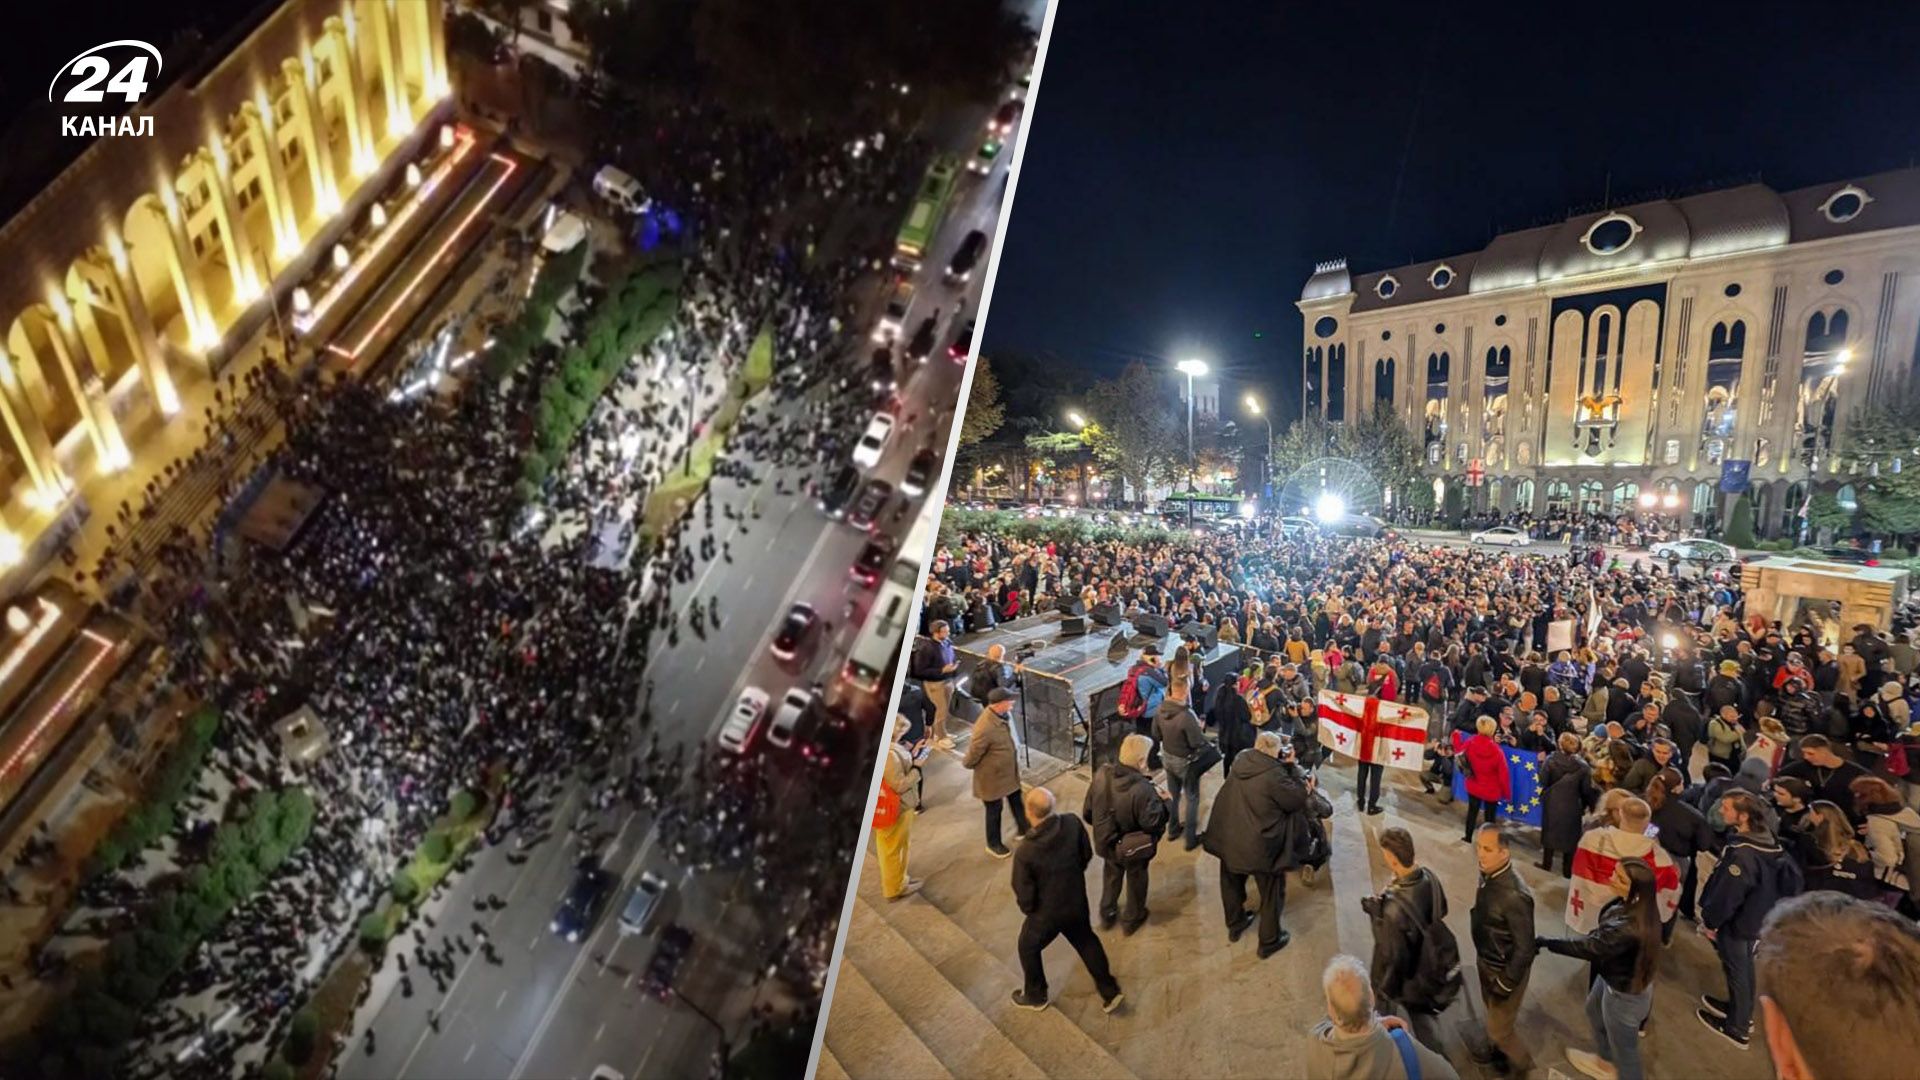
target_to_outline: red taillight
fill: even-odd
[[[1864,565],[1871,567],[1876,567],[1881,564],[1878,559],[1874,557],[1870,557],[1865,561]]]

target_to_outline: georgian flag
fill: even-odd
[[[1429,720],[1427,712],[1420,708],[1360,695],[1323,690],[1317,698],[1318,735],[1321,745],[1364,762],[1401,769],[1417,770],[1421,768]]]
[[[1564,919],[1569,929],[1585,934],[1598,926],[1600,910],[1616,897],[1609,884],[1619,860],[1635,858],[1649,863],[1653,869],[1657,888],[1657,905],[1662,923],[1671,920],[1677,912],[1682,878],[1673,859],[1652,836],[1630,834],[1615,826],[1589,830],[1582,838],[1573,861],[1570,888]]]

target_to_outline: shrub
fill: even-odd
[[[284,1052],[288,1061],[295,1065],[303,1065],[311,1058],[319,1031],[319,1019],[310,1009],[302,1008],[293,1016]]]
[[[358,926],[357,936],[362,946],[370,950],[377,950],[385,945],[391,936],[392,930],[388,917],[383,912],[375,912],[362,918]]]
[[[294,1068],[286,1061],[277,1057],[266,1062],[261,1071],[262,1080],[293,1080],[296,1074]],[[292,1054],[292,1045],[290,1040],[288,1054]],[[312,1055],[310,1046],[307,1052],[307,1056]],[[300,1060],[304,1063],[305,1057]]]
[[[452,852],[451,840],[443,830],[435,829],[428,834],[421,846],[420,853],[427,861],[435,863],[445,863],[451,858]]]
[[[419,887],[417,882],[404,868],[394,873],[390,883],[390,894],[396,903],[411,904],[419,897]]]
[[[473,816],[479,805],[479,801],[477,797],[472,791],[463,789],[455,794],[451,802],[451,816],[455,822],[464,822]]]
[[[1740,494],[1734,503],[1729,517],[1724,538],[1726,543],[1736,548],[1752,548],[1755,542],[1754,529],[1754,515],[1751,498],[1746,494]]]

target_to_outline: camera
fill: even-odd
[[[1015,662],[1023,663],[1030,659],[1042,650],[1043,644],[1034,640],[1018,644],[1014,652]]]

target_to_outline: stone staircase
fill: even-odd
[[[1009,996],[1020,984],[1019,974],[923,895],[897,903],[880,902],[869,883],[857,898],[828,1025],[819,1075],[857,1080],[954,1076],[970,1080],[1036,1080],[1047,1077],[1087,1080],[1134,1077],[1132,1072],[1060,1007],[1034,1011],[1014,1007]]]

